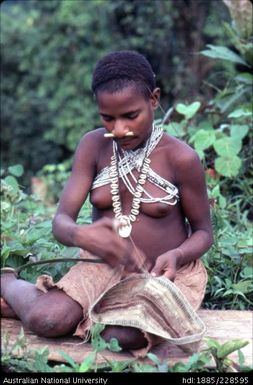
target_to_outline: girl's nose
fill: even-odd
[[[125,136],[128,131],[129,133],[129,128],[124,122],[120,120],[116,120],[114,127],[112,131],[112,132],[116,138],[121,138]]]

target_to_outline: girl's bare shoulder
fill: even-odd
[[[166,155],[168,163],[174,172],[175,178],[177,180],[187,179],[191,175],[193,178],[195,174],[201,174],[203,171],[203,167],[201,163],[200,159],[196,151],[190,146],[186,143],[179,139],[165,134],[166,151]]]
[[[93,144],[95,143],[98,145],[103,145],[103,144],[105,140],[103,134],[105,133],[105,129],[103,128],[98,128],[84,134],[79,143],[79,145]]]
[[[184,165],[190,162],[190,163],[199,160],[198,154],[196,152],[192,147],[185,142],[175,137],[165,134],[164,139],[164,143],[166,147],[166,152],[170,162],[171,162],[175,165]]]
[[[94,155],[94,154],[102,149],[104,149],[108,141],[104,138],[105,129],[103,128],[98,128],[84,134],[82,138],[81,138],[77,147],[77,151],[85,151],[83,150],[90,152]]]
[[[75,159],[77,159],[79,163],[87,162],[97,164],[99,158],[100,158],[101,154],[105,154],[107,150],[108,143],[103,135],[106,129],[103,128],[98,128],[84,134],[80,140],[77,146],[75,153]]]

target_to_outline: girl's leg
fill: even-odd
[[[73,331],[83,316],[83,311],[80,305],[62,291],[58,289],[53,289],[45,293],[39,290],[32,284],[21,279],[17,279],[13,273],[5,273],[1,275],[1,295],[13,311],[26,327],[38,335],[46,337],[53,337],[65,335]]]
[[[102,337],[108,342],[109,342],[111,338],[115,338],[118,340],[119,344],[122,349],[139,349],[144,347],[147,346],[147,339],[145,338],[143,333],[138,329],[133,327],[117,326],[107,326],[101,334]]]
[[[0,300],[1,298],[1,317],[6,318],[18,318],[16,314],[4,299],[1,296]]]

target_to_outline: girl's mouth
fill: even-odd
[[[121,147],[128,147],[133,145],[135,137],[134,139],[134,137],[128,138],[130,137],[124,137],[126,138],[118,139],[117,142]]]

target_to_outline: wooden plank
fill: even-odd
[[[250,366],[253,366],[253,311],[215,310],[207,310],[201,309],[197,312],[205,324],[207,329],[205,336],[207,338],[212,338],[216,340],[220,343],[224,343],[227,341],[240,339],[247,340],[249,344],[240,350],[244,353],[245,363]],[[238,353],[236,352],[229,356],[233,361],[238,362]],[[206,347],[204,340],[201,344],[200,348],[203,349]]]
[[[45,346],[48,346],[49,350],[49,360],[60,362],[65,362],[59,352],[64,351],[74,359],[77,363],[81,363],[92,350],[91,343],[83,343],[81,339],[76,337],[70,337],[48,338],[39,337],[32,333],[28,329],[24,328],[25,335],[27,339],[29,350],[33,350],[40,349]],[[4,351],[4,337],[7,333],[10,337],[9,342],[10,347],[15,343],[16,339],[20,332],[22,325],[20,321],[12,319],[2,318],[1,321],[1,339],[2,351]],[[97,359],[98,364],[103,363],[107,360],[116,360],[121,361],[131,359],[132,361],[133,357],[132,354],[123,352],[119,354],[107,351],[98,354]],[[18,356],[20,352],[14,352],[14,354]]]
[[[247,365],[253,366],[252,351],[253,312],[249,311],[234,311],[230,310],[222,311],[207,310],[201,309],[198,313],[206,325],[207,329],[205,337],[209,338],[213,338],[222,343],[232,339],[244,339],[249,341],[248,345],[242,349]],[[84,343],[77,337],[45,338],[39,337],[25,329],[25,334],[29,345],[29,349],[40,349],[47,345],[49,349],[49,360],[60,362],[65,362],[58,351],[64,351],[74,359],[77,363],[81,363],[92,350],[90,343]],[[4,335],[9,334],[10,338],[10,346],[14,343],[20,331],[22,325],[20,321],[12,319],[7,319],[1,318],[2,332],[2,349],[4,349],[3,343]],[[130,360],[134,358],[132,354],[127,352],[114,353],[107,350],[97,354],[97,364],[105,362],[107,360],[115,360],[119,361]],[[170,365],[180,361],[185,362],[189,358],[189,354],[184,353],[181,349],[168,343],[168,360]],[[238,353],[231,353],[230,358],[238,363]],[[200,347],[201,350],[206,347],[206,343],[202,341]],[[145,359],[144,361],[149,362]]]

